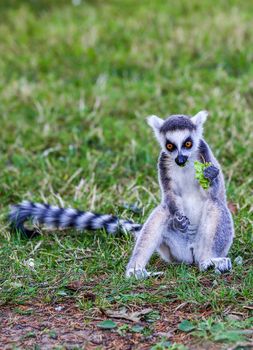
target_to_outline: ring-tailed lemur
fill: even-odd
[[[223,272],[231,269],[231,260],[226,257],[233,240],[234,233],[232,217],[227,207],[224,182],[220,167],[209,147],[202,137],[203,126],[208,112],[202,111],[193,117],[182,115],[173,115],[165,120],[152,116],[148,118],[148,124],[152,127],[156,137],[162,148],[158,163],[159,182],[162,194],[161,203],[153,211],[143,226],[127,220],[123,220],[111,215],[102,215],[79,211],[71,208],[65,209],[37,203],[25,202],[12,207],[9,217],[12,225],[30,237],[35,233],[24,228],[24,222],[30,219],[54,227],[74,227],[80,229],[104,229],[110,233],[114,233],[120,228],[133,232],[136,238],[135,246],[126,271],[126,277],[134,275],[137,279],[151,275],[144,269],[155,249],[166,262],[197,264],[201,271],[213,266],[217,272]],[[209,162],[213,164],[204,170],[204,175],[210,182],[210,189],[204,190],[195,178],[194,161],[204,162]]]
[[[226,202],[226,196],[223,176],[219,165],[211,150],[202,137],[203,125],[207,117],[207,111],[201,111],[192,118],[181,115],[174,115],[165,120],[152,115],[148,119],[148,123],[152,128],[162,149],[158,163],[159,182],[162,194],[161,204],[153,211],[145,223],[138,237],[130,260],[127,267],[126,276],[146,277],[149,273],[144,269],[155,249],[166,262],[183,262],[189,264],[197,264],[201,271],[213,266],[217,272],[223,272],[232,269],[231,260],[226,257],[232,243],[234,235],[233,221]],[[195,179],[194,161],[209,162],[213,164],[204,169],[204,175],[210,182],[210,188],[205,191]]]

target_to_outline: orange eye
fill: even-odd
[[[191,141],[187,141],[185,144],[186,149],[187,148],[191,148],[192,146],[192,142]]]
[[[172,143],[168,143],[166,146],[169,151],[172,151],[174,149],[174,145]]]

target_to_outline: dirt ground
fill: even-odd
[[[121,319],[114,319],[118,326],[118,329],[103,330],[98,327],[98,323],[107,318],[103,311],[99,310],[93,315],[88,316],[77,308],[73,300],[56,304],[42,304],[36,301],[20,306],[5,306],[1,308],[0,315],[1,319],[0,332],[0,349],[7,349],[87,349],[120,349],[124,350],[137,349],[150,349],[152,345],[158,343],[163,337],[172,342],[182,343],[186,345],[191,349],[208,349],[213,350],[220,349],[220,346],[208,344],[196,344],[189,334],[178,331],[177,326],[180,321],[185,318],[189,311],[187,303],[180,304],[176,303],[159,310],[161,316],[160,319],[153,323],[152,334],[146,335],[141,333],[125,332],[120,332],[119,327],[126,324],[132,327],[135,323]],[[145,320],[141,321],[137,324],[143,326],[149,326]],[[196,314],[195,317],[201,317],[201,314]],[[205,316],[207,316],[208,311],[205,311]]]

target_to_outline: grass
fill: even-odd
[[[252,238],[252,162],[253,53],[252,1],[219,1],[216,5],[211,1],[113,1],[81,1],[77,7],[70,1],[13,1],[0,5],[0,72],[0,112],[1,118],[0,141],[1,190],[0,303],[22,304],[36,297],[46,303],[74,297],[78,307],[88,315],[92,315],[100,309],[141,306],[145,303],[156,309],[175,301],[189,303],[194,310],[200,310],[204,306],[212,312],[202,321],[219,320],[230,329],[230,321],[224,316],[232,311],[239,312],[246,323],[251,313],[248,309],[253,297]],[[240,208],[235,215],[236,238],[230,254],[233,261],[238,255],[243,257],[243,266],[234,264],[232,275],[216,276],[212,272],[199,273],[195,267],[163,265],[157,256],[152,259],[149,269],[166,271],[163,279],[137,282],[124,280],[124,270],[133,245],[132,236],[107,237],[104,232],[88,233],[46,231],[38,238],[28,241],[11,234],[5,219],[9,204],[26,199],[117,214],[143,223],[152,208],[159,202],[159,189],[157,181],[156,164],[159,148],[144,120],[149,113],[164,116],[174,113],[194,114],[202,109],[210,110],[210,116],[205,128],[205,136],[222,165],[226,180],[228,198]],[[81,279],[96,296],[94,301],[86,300],[67,288],[70,283]],[[135,214],[129,207],[134,204],[141,210]],[[192,338],[199,338],[196,330]],[[34,269],[28,262],[34,262]]]

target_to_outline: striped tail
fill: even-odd
[[[136,233],[141,229],[142,225],[133,223],[132,221],[120,219],[116,216],[110,215],[97,214],[90,212],[86,212],[71,208],[62,208],[46,204],[34,203],[27,201],[23,201],[22,203],[11,206],[11,210],[9,216],[9,220],[13,229],[20,231],[24,235],[29,238],[31,238],[37,235],[39,231],[30,230],[24,227],[24,223],[30,220],[34,223],[44,224],[49,227],[54,228],[75,228],[79,230],[94,230],[103,229],[109,233],[115,233],[120,230],[130,231],[131,232]]]

